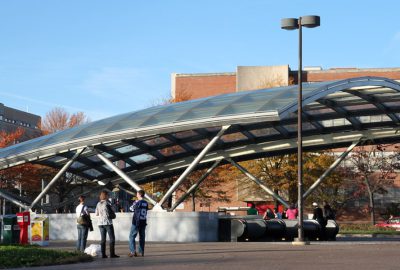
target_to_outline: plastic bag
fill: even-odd
[[[84,250],[84,254],[85,253],[94,257],[98,256],[99,255],[100,257],[101,253],[101,246],[98,244],[92,244]]]

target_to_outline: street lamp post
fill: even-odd
[[[303,183],[302,179],[303,173],[302,146],[302,27],[314,28],[320,26],[320,16],[304,16],[297,18],[285,18],[281,20],[281,28],[287,30],[292,30],[299,29],[299,51],[298,86],[298,152],[298,237],[297,241],[303,243],[304,243],[303,214]]]

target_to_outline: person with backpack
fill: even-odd
[[[106,235],[108,234],[110,242],[110,258],[118,258],[119,256],[115,254],[115,236],[113,224],[112,219],[114,219],[115,215],[110,204],[108,200],[108,192],[104,190],[99,193],[100,194],[99,198],[100,200],[97,204],[95,212],[98,217],[98,224],[100,232],[101,238],[101,248],[102,258],[107,258],[106,251]]]
[[[144,256],[145,238],[145,231],[147,223],[148,202],[143,199],[145,195],[145,190],[138,190],[136,196],[137,194],[137,200],[133,202],[132,206],[130,207],[130,211],[133,211],[132,223],[129,236],[129,245],[130,253],[127,255],[130,257],[136,257],[139,255],[136,251],[136,245],[135,240],[138,233],[139,235],[139,247],[138,251],[140,256]]]
[[[88,211],[88,207],[85,204],[85,196],[80,196],[79,199],[79,203],[77,207],[76,208],[77,226],[78,234],[78,238],[76,248],[79,251],[84,252],[84,251],[86,247],[89,228],[91,224],[86,224],[85,222],[90,219],[90,215]],[[84,218],[85,214],[89,218],[87,219]]]

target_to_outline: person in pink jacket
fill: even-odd
[[[296,219],[298,215],[298,210],[295,206],[295,204],[291,203],[293,204],[291,204],[289,209],[287,209],[286,214],[287,219]]]

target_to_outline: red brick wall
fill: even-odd
[[[217,95],[236,92],[236,75],[227,75],[205,75],[204,76],[198,75],[188,76],[190,75],[180,76],[176,76],[175,87],[175,96],[185,96],[191,99],[195,99]]]
[[[399,80],[400,78],[400,70],[392,71],[385,69],[377,70],[379,69],[370,70],[366,69],[362,70],[356,69],[354,71],[346,69],[336,69],[332,70],[321,71],[315,72],[311,71],[304,73],[304,81],[309,82],[318,82],[336,80],[346,79],[350,78],[366,76],[373,76],[384,77],[392,79]]]

